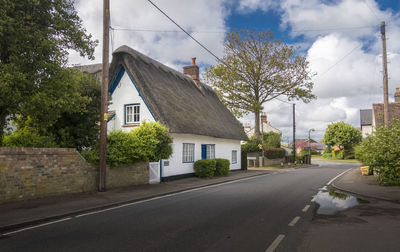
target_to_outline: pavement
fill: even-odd
[[[330,185],[334,187],[339,190],[366,197],[381,200],[392,201],[390,202],[400,203],[400,186],[380,186],[377,181],[375,176],[362,176],[359,168],[354,168],[349,170],[343,175],[334,180]]]
[[[218,177],[210,179],[201,179],[193,177],[155,184],[141,185],[109,190],[106,192],[83,193],[59,196],[48,197],[39,199],[11,202],[0,205],[0,233],[29,226],[37,225],[71,216],[118,206],[161,196],[217,184],[258,176],[279,172],[292,168],[284,169],[263,169],[231,172],[228,176]],[[331,186],[343,191],[371,198],[375,198],[400,203],[400,187],[387,187],[379,186],[373,176],[362,176],[359,169],[351,169],[332,182]]]

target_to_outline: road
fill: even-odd
[[[314,195],[335,176],[356,165],[352,164],[326,164],[321,166],[286,171],[203,188],[136,203],[126,206],[81,216],[77,216],[58,222],[2,236],[0,240],[0,251],[263,251],[275,249],[278,251],[291,251],[296,250],[309,226],[315,210],[315,205],[311,200]]]

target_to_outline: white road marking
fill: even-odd
[[[306,205],[302,210],[303,212],[307,212],[307,211],[310,207],[310,205]]]
[[[278,235],[277,237],[266,250],[266,252],[273,252],[284,238],[286,236],[282,234]]]
[[[352,169],[354,168],[349,168],[349,169],[339,174],[332,179],[327,183],[328,186],[336,179]]]
[[[311,202],[315,202],[315,198],[314,196],[311,200]]]
[[[10,232],[2,234],[0,235],[4,236],[20,232],[28,230],[33,229],[44,226],[50,225],[52,224],[61,222],[66,221],[71,219],[73,218],[70,217],[66,218],[59,220],[54,221],[41,224],[38,225],[25,228],[24,228]]]
[[[287,225],[292,227],[296,225],[295,224],[299,221],[300,217],[298,216],[297,216]]]
[[[216,187],[228,184],[236,183],[236,182],[248,180],[266,176],[271,175],[271,173],[267,174],[261,175],[240,179],[226,182],[218,184],[191,189],[184,191],[161,196],[155,197],[148,199],[134,202],[121,205],[114,207],[109,208],[88,213],[77,215],[74,217],[76,218],[99,213],[109,211],[116,209],[147,202],[155,200],[169,197],[187,193],[190,192],[202,190],[204,189]],[[4,236],[36,228],[53,224],[60,222],[61,222],[72,219],[72,216],[67,218],[45,223],[38,225],[25,228],[2,234],[0,234],[0,236]]]
[[[77,218],[90,215],[108,211],[125,207],[129,206],[143,203],[159,199],[166,198],[191,192],[197,191],[210,188],[217,187],[242,181],[253,179],[270,175],[272,174],[265,174],[263,175],[255,176],[247,178],[240,179],[226,182],[218,184],[201,187],[192,189],[189,189],[181,192],[173,193],[166,195],[155,197],[148,199],[134,202],[121,205],[114,207],[107,208],[102,210],[86,213],[75,216]]]

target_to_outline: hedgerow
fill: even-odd
[[[356,149],[356,158],[360,160],[364,164],[369,166],[378,174],[377,178],[380,185],[400,185],[400,120],[394,120],[389,128],[378,127],[374,135],[366,137],[361,144]]]
[[[172,143],[172,138],[165,127],[158,122],[156,123],[149,123],[143,122],[139,127],[129,132],[124,132],[121,130],[113,131],[107,135],[107,162],[112,168],[120,164],[133,163],[143,161],[156,161],[169,158],[172,154],[172,148],[170,144]],[[99,152],[98,147],[89,151],[83,151],[82,154],[89,162],[98,162],[99,157],[98,152]]]

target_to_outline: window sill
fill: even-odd
[[[138,123],[134,123],[136,124],[125,124],[121,126],[123,127],[137,127],[141,125]]]

